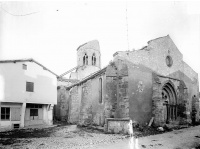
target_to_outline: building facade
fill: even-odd
[[[35,125],[43,124],[52,125],[53,119],[53,107],[57,102],[57,75],[39,63],[32,59],[27,59],[23,60],[5,60],[0,61],[0,105],[0,114],[1,112],[0,127],[1,129],[14,128]]]
[[[128,118],[137,123],[144,125],[148,124],[151,119],[154,118],[154,125],[158,126],[162,126],[166,124],[171,124],[178,125],[191,123],[193,121],[199,121],[199,87],[198,74],[188,65],[183,60],[183,56],[178,49],[169,36],[165,36],[149,41],[147,46],[141,49],[132,51],[118,51],[113,56],[113,60],[108,66],[89,75],[78,82],[63,88],[63,94],[61,93],[63,105],[63,110],[65,110],[65,114],[63,115],[69,123],[75,123],[81,125],[104,125],[107,118]]]
[[[68,118],[69,109],[68,104],[68,100],[65,98],[68,98],[68,93],[66,93],[66,91],[65,87],[67,87],[79,82],[97,71],[101,70],[101,56],[99,43],[97,40],[93,40],[79,46],[77,49],[77,66],[66,72],[60,76],[59,75],[57,86],[58,84],[57,93],[58,91],[57,100],[57,104],[54,109],[54,111],[55,119],[60,120],[67,120]],[[69,79],[64,78],[64,76],[68,73],[70,73]]]

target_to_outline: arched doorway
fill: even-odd
[[[166,123],[170,123],[168,122],[172,121],[176,120],[177,116],[177,98],[175,90],[173,84],[171,82],[167,82],[162,88],[162,98],[164,101],[164,119]]]

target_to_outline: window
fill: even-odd
[[[83,65],[88,65],[88,57],[86,53],[85,54],[83,58]]]
[[[99,78],[99,103],[102,103],[102,78]]]
[[[166,58],[166,64],[169,68],[170,67],[173,65],[173,61],[171,56],[168,55]]]
[[[26,82],[26,91],[29,92],[33,92],[34,90],[34,83],[32,82]]]
[[[42,119],[41,116],[42,111],[41,113],[42,109],[42,104],[33,104],[27,103],[27,106],[25,107],[30,108],[30,116],[31,120],[35,120]]]
[[[1,107],[1,120],[10,120],[10,108],[8,107]]]
[[[92,65],[96,65],[96,57],[94,53],[92,56]]]
[[[23,64],[22,67],[24,70],[27,70],[27,65],[25,64]]]
[[[37,116],[38,116],[38,109],[30,109],[30,116],[34,116],[32,117]]]

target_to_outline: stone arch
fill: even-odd
[[[96,63],[96,57],[95,53],[93,53],[92,58],[92,65],[94,65],[95,67]]]
[[[162,93],[163,107],[164,121],[167,123],[171,121],[173,121],[177,119],[177,96],[174,84],[169,80],[169,81],[164,82],[162,88],[162,90],[161,95]]]
[[[88,65],[88,56],[86,52],[83,57],[83,65]]]

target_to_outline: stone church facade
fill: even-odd
[[[81,125],[98,125],[103,126],[106,122],[106,118],[117,118],[122,119],[126,118],[145,126],[153,117],[154,121],[154,125],[161,126],[168,124],[174,124],[178,125],[191,123],[193,121],[199,121],[199,89],[198,74],[189,66],[183,61],[183,56],[169,36],[165,36],[149,41],[147,46],[139,50],[129,51],[118,51],[113,56],[113,61],[109,63],[107,67],[100,69],[100,49],[95,47],[100,47],[97,41],[85,44],[79,47],[77,52],[78,58],[78,65],[81,72],[77,69],[76,72],[71,74],[71,79],[76,79],[79,81],[63,86],[64,85],[58,87],[58,104],[56,109],[60,112],[57,116],[64,120]],[[94,66],[94,62],[93,53],[95,53],[96,61]],[[88,57],[84,56],[89,51]],[[83,72],[84,76],[79,74]],[[83,71],[89,69],[91,71]],[[91,46],[92,43],[96,46]],[[86,64],[86,58],[88,61]]]

